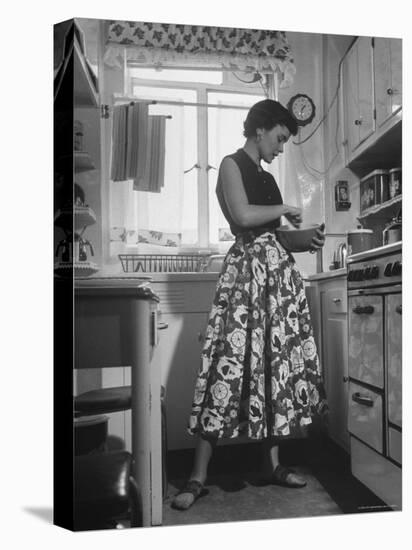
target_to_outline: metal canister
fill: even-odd
[[[393,168],[389,170],[389,199],[392,199],[397,196],[402,194],[402,173],[401,168]]]
[[[347,252],[349,256],[355,254],[371,249],[373,244],[372,242],[373,232],[371,229],[357,228],[358,229],[347,231],[347,238],[348,248]]]

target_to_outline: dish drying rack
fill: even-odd
[[[119,254],[118,256],[122,265],[123,271],[127,273],[134,272],[163,272],[167,273],[188,272],[200,272],[204,270],[209,255],[191,254],[178,254],[174,255],[170,254],[163,254],[159,255],[153,254]]]

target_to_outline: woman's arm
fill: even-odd
[[[282,216],[286,216],[293,225],[298,225],[301,220],[301,209],[284,204],[280,205],[253,205],[249,204],[243,184],[241,173],[239,168],[234,160],[230,158],[226,158],[222,161],[220,172],[224,197],[231,216],[236,224],[244,228],[253,227],[272,222]]]

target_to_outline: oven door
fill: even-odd
[[[349,377],[382,390],[384,386],[383,311],[383,295],[366,294],[367,291],[351,291],[348,298],[349,347],[349,358],[348,367]]]
[[[349,384],[349,396],[350,400],[349,405],[348,429],[350,433],[370,446],[380,453],[383,453],[383,400],[382,395],[371,389],[362,386],[352,381]]]
[[[401,293],[388,294],[385,298],[386,324],[386,331],[387,353],[386,359],[387,369],[387,400],[388,422],[388,455],[400,465],[402,462],[402,435],[401,431],[402,425],[402,300]]]

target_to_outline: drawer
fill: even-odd
[[[402,472],[400,468],[371,449],[354,438],[351,438],[351,464],[352,474],[365,485],[389,506],[396,510],[401,510],[402,506]],[[375,509],[369,511],[378,511]]]
[[[402,464],[402,432],[390,427],[388,433],[388,454],[392,459],[396,461],[400,464]]]
[[[371,446],[379,452],[383,452],[383,419],[382,396],[353,382],[349,382],[348,426],[349,432]]]
[[[328,289],[325,293],[326,306],[328,313],[347,313],[347,293],[345,289],[333,288],[335,289]]]

